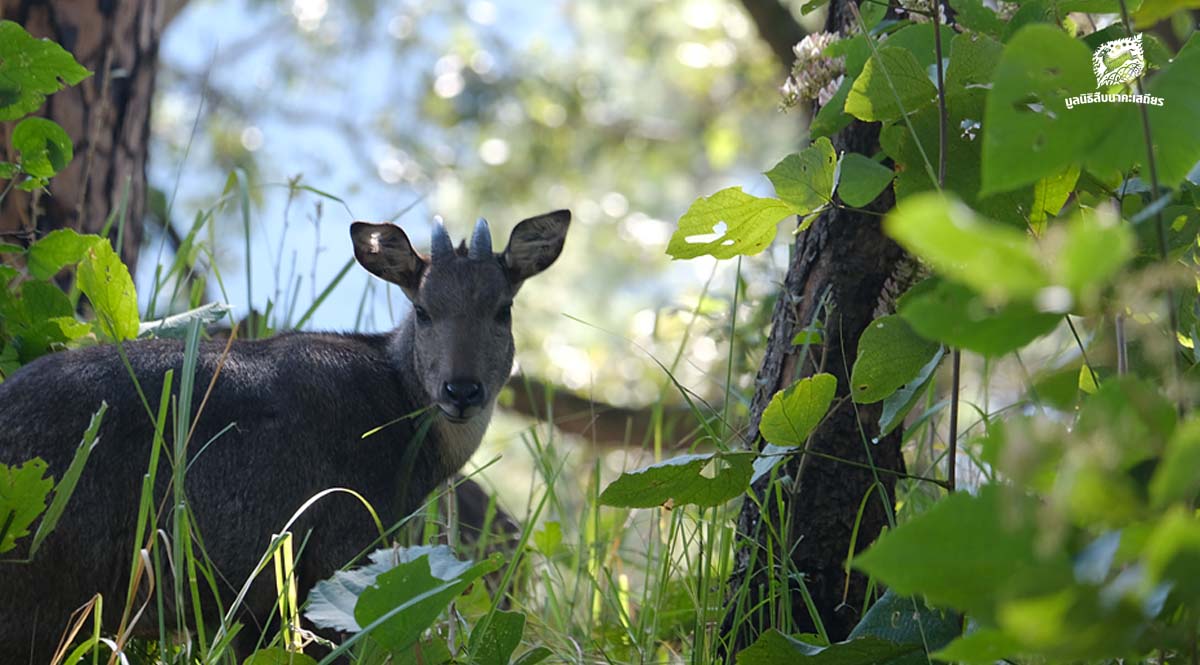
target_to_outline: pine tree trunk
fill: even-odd
[[[907,286],[902,275],[907,264],[903,251],[882,233],[880,215],[894,204],[890,189],[871,205],[872,214],[833,209],[823,214],[810,228],[797,237],[782,293],[776,301],[767,351],[757,377],[747,440],[760,444],[757,425],[770,397],[796,380],[822,371],[834,375],[838,382],[837,395],[829,416],[811,438],[807,450],[823,455],[796,455],[779,467],[778,476],[792,478],[781,499],[787,527],[782,542],[773,543],[775,560],[790,558],[794,570],[800,572],[831,640],[843,639],[860,618],[866,594],[866,579],[859,573],[845,574],[852,537],[859,552],[874,541],[887,521],[887,507],[894,504],[895,475],[858,466],[872,464],[882,470],[904,471],[898,432],[876,442],[880,405],[854,405],[850,399],[849,373],[856,357],[858,339],[871,320],[890,311],[892,295]],[[778,602],[759,605],[765,590],[768,532],[763,520],[780,525],[773,493],[765,516],[754,501],[744,502],[737,526],[739,541],[728,589],[731,599],[723,625],[730,653],[752,644],[754,627],[817,632],[797,582],[789,586],[789,597],[794,626],[781,624]],[[831,138],[837,150],[872,155],[878,151],[878,124],[855,122]],[[792,345],[794,335],[817,319],[824,323],[824,341],[801,358],[801,347]],[[847,33],[854,20],[846,0],[831,0],[827,30]],[[755,490],[762,503],[765,491],[761,483]],[[865,508],[854,536],[860,508]],[[744,0],[755,5],[764,0]]]
[[[150,130],[150,115],[159,42],[166,19],[166,0],[0,0],[0,17],[17,22],[34,36],[54,39],[94,74],[78,85],[51,95],[38,114],[58,122],[73,140],[75,158],[65,170],[53,178],[47,192],[11,192],[0,205],[0,232],[7,241],[17,240],[28,243],[56,228],[70,228],[89,233],[100,233],[110,214],[118,209],[125,199],[126,219],[120,246],[121,256],[133,270],[140,244],[147,192],[146,167]],[[0,150],[9,150],[9,140],[4,140]],[[115,224],[110,237],[117,238]]]

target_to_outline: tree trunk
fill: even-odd
[[[765,523],[780,524],[774,492],[765,515],[754,501],[745,500],[737,523],[738,545],[729,585],[730,602],[723,625],[728,651],[734,653],[752,642],[758,629],[776,627],[784,631],[817,632],[797,583],[788,586],[793,625],[782,624],[777,602],[760,604],[765,590],[767,546],[773,547],[776,561],[790,559],[793,569],[801,574],[831,641],[843,639],[860,618],[866,594],[866,579],[859,573],[845,574],[852,538],[859,552],[876,539],[894,502],[895,473],[904,470],[899,431],[873,443],[878,434],[879,405],[854,405],[850,399],[849,373],[856,357],[858,339],[872,319],[890,311],[892,295],[907,286],[902,275],[908,264],[902,250],[882,233],[879,214],[893,207],[890,189],[870,206],[875,215],[833,208],[797,238],[783,289],[774,310],[767,351],[757,377],[747,440],[759,446],[758,423],[770,397],[796,380],[823,371],[838,378],[837,395],[828,417],[808,442],[807,451],[822,455],[803,454],[792,457],[778,469],[777,476],[793,478],[781,498],[786,530],[780,543],[769,538]],[[855,122],[832,138],[837,150],[871,155],[878,151],[878,124]],[[791,343],[795,333],[819,319],[824,325],[824,341],[801,357],[802,348]],[[846,0],[831,0],[827,29],[847,34],[854,21]],[[764,482],[754,488],[761,504],[766,500]],[[864,510],[854,535],[861,506]],[[855,465],[873,465],[882,471]]]
[[[66,169],[53,178],[47,192],[10,192],[0,206],[0,234],[28,243],[56,228],[70,228],[87,233],[99,233],[110,215],[125,201],[126,213],[119,251],[132,272],[141,241],[147,189],[145,168],[149,144],[150,116],[159,41],[167,16],[166,0],[0,0],[0,17],[20,23],[32,36],[49,38],[59,43],[95,75],[78,85],[52,94],[38,114],[58,122],[73,140],[75,157]],[[110,236],[115,239],[118,233],[115,223]],[[9,150],[9,141],[3,142],[3,150]]]

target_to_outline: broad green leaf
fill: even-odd
[[[879,665],[928,665],[929,659],[927,654],[944,646],[961,633],[962,620],[954,612],[929,607],[922,598],[902,597],[890,589],[874,603],[848,636],[850,640],[863,637],[875,637],[897,644],[920,647],[915,652],[882,662]]]
[[[1194,573],[1200,566],[1200,523],[1191,507],[1175,506],[1157,521],[1145,544],[1142,554],[1148,576],[1148,585],[1166,582],[1171,589],[1172,594],[1191,600],[1200,597],[1200,578]]]
[[[1110,104],[1100,103],[1076,106],[1072,113],[1087,107],[1108,107],[1114,115],[1109,132],[1100,137],[1087,159],[1088,168],[1099,171],[1110,170],[1128,171],[1147,159],[1140,112],[1144,107],[1149,119],[1158,177],[1161,184],[1170,188],[1179,185],[1200,158],[1200,132],[1196,132],[1196,118],[1200,117],[1200,87],[1195,84],[1200,78],[1200,36],[1194,33],[1171,63],[1151,78],[1146,88],[1146,93],[1163,99],[1163,105]]]
[[[88,298],[96,313],[98,327],[108,338],[116,340],[130,340],[137,337],[139,324],[136,293],[130,273],[117,254],[107,242],[98,242],[88,249],[78,268],[77,277],[79,288]]]
[[[15,541],[29,534],[29,525],[45,510],[47,498],[54,485],[53,477],[47,477],[48,465],[41,458],[35,458],[20,465],[11,466],[0,464],[0,532],[0,553],[12,550],[16,545]],[[9,526],[5,532],[4,528],[6,522]]]
[[[1200,474],[1196,473],[1200,466],[1200,420],[1192,419],[1178,425],[1168,443],[1161,462],[1157,466],[1150,485],[1150,494],[1153,506],[1160,509],[1175,501],[1190,501],[1200,490]]]
[[[920,400],[924,390],[931,380],[944,355],[944,349],[939,347],[932,359],[919,371],[915,378],[910,381],[883,400],[882,409],[879,422],[880,426],[879,437],[885,436],[903,423],[906,416]]]
[[[553,653],[548,647],[540,646],[527,651],[514,661],[512,665],[535,665],[549,658]]]
[[[21,292],[22,316],[15,322],[27,327],[33,327],[49,319],[61,317],[73,317],[74,309],[67,294],[55,285],[49,282],[35,280],[26,282],[21,285]]]
[[[903,386],[914,380],[939,350],[940,345],[915,333],[904,319],[895,314],[878,318],[866,327],[859,340],[857,358],[852,369],[851,384],[854,401],[860,403],[874,403],[887,397]]]
[[[97,235],[82,235],[71,229],[58,229],[48,234],[30,247],[28,255],[28,268],[32,276],[41,280],[48,280],[65,267],[80,262],[88,250],[104,240]]]
[[[924,193],[901,201],[884,221],[885,231],[906,249],[929,263],[941,274],[993,299],[1020,298],[1032,297],[1049,283],[1048,276],[1034,254],[1032,245],[1024,232],[979,218],[971,209],[959,202],[935,193]]]
[[[1136,29],[1143,30],[1148,28],[1177,12],[1183,10],[1200,8],[1200,0],[1143,0],[1141,7],[1131,15]]]
[[[1082,104],[1066,109],[1065,98],[1096,90],[1091,65],[1091,55],[1083,44],[1051,25],[1035,24],[1021,29],[1006,45],[994,72],[992,89],[987,97],[983,135],[982,168],[982,194],[1011,190],[1059,173],[1082,160],[1111,127],[1116,109],[1110,104]]]
[[[948,105],[948,126],[953,129],[947,132],[945,183],[942,189],[955,195],[984,216],[1025,228],[1032,199],[1032,187],[986,196],[980,196],[981,126],[984,116],[985,90],[972,86],[957,93]],[[936,190],[939,131],[939,114],[936,106],[927,106],[911,116],[912,133],[904,122],[887,125],[881,130],[880,145],[895,162],[896,179],[893,187],[898,201],[923,191]]]
[[[937,91],[911,51],[895,47],[883,46],[871,58],[852,86],[846,100],[845,111],[855,117],[869,122],[897,120],[906,114],[910,114],[932,101]]]
[[[1015,656],[1021,652],[1020,643],[1000,630],[985,628],[965,635],[952,642],[944,648],[931,655],[940,661],[962,663],[966,665],[993,665],[998,661]]]
[[[87,69],[81,66],[70,53],[51,40],[34,38],[14,21],[0,21],[0,121],[15,120],[39,108],[45,100],[45,96],[56,92],[67,85],[75,85],[90,75]]]
[[[1161,213],[1164,223],[1168,257],[1176,261],[1196,245],[1198,233],[1200,233],[1200,211],[1197,207],[1180,205],[1171,205],[1162,209]],[[1158,260],[1160,252],[1158,240],[1157,219],[1153,214],[1143,220],[1134,224],[1134,230],[1137,237],[1139,254]]]
[[[718,453],[703,455],[684,455],[623,474],[607,487],[598,498],[603,505],[631,508],[647,508],[668,505],[676,506],[687,505],[711,507],[723,504],[745,492],[749,485],[755,457],[754,453]]]
[[[98,434],[101,423],[108,408],[107,402],[102,401],[98,410],[94,413],[72,460],[62,478],[55,487],[53,498],[32,539],[28,555],[31,559],[48,535],[56,528],[57,524],[68,504],[92,451],[99,441]]]
[[[383,620],[371,633],[373,639],[394,652],[403,650],[417,642],[426,629],[432,625],[453,599],[482,576],[499,568],[502,564],[502,557],[497,554],[479,563],[457,560],[447,546],[435,546],[418,557],[412,557],[388,571],[378,575],[373,584],[362,591],[355,606],[354,616],[358,624],[365,629],[376,621]]]
[[[669,241],[667,253],[678,260],[708,255],[721,259],[742,255],[753,255],[768,247],[775,237],[778,223],[790,215],[798,214],[796,209],[780,200],[756,197],[746,193],[738,187],[722,190],[708,197],[697,199],[679,221],[679,227]]]
[[[800,152],[789,155],[765,174],[774,186],[778,198],[793,208],[797,214],[806,215],[830,203],[833,195],[837,165],[837,154],[828,138],[820,137],[811,145]]]
[[[951,100],[973,88],[987,87],[991,82],[993,73],[1004,46],[987,36],[979,33],[971,32],[955,35],[950,44],[950,58],[945,73],[946,97]]]
[[[532,541],[536,549],[546,557],[551,557],[557,554],[560,550],[563,538],[561,526],[559,522],[555,521],[547,521],[542,528],[533,534]]]
[[[1030,303],[1016,302],[1001,306],[990,305],[981,297],[963,285],[939,279],[929,279],[914,287],[899,300],[897,310],[919,335],[947,345],[973,351],[989,357],[998,357],[1020,348],[1037,338],[1050,332],[1062,321],[1062,315],[1038,312]]]
[[[1086,299],[1100,290],[1113,278],[1133,255],[1135,246],[1134,237],[1128,225],[1124,224],[1113,214],[1104,214],[1100,211],[1084,211],[1071,219],[1066,228],[1064,245],[1053,263],[1052,271],[1055,281],[1069,289],[1077,300]]]
[[[775,394],[761,416],[759,431],[764,439],[779,446],[803,446],[807,439],[824,417],[836,393],[837,381],[831,374],[820,373],[813,376],[798,380],[792,386]]]
[[[955,11],[955,23],[976,32],[998,37],[1003,34],[1005,25],[992,9],[984,5],[981,0],[950,0],[949,4]]]
[[[892,181],[894,174],[892,170],[858,153],[846,152],[839,163],[838,194],[845,203],[857,207],[865,206],[873,201]]]
[[[347,570],[337,571],[331,578],[317,582],[309,594],[305,616],[318,627],[334,629],[341,632],[360,632],[362,628],[355,618],[354,609],[359,597],[365,589],[373,584],[379,575],[392,569],[398,562],[415,560],[428,555],[433,547],[409,547],[396,552],[389,548],[377,550],[369,554],[369,564]]]
[[[70,138],[60,125],[48,119],[32,117],[25,119],[18,123],[12,134],[12,146],[21,153],[21,167],[27,173],[38,178],[50,178],[65,168],[73,158],[73,145]]]
[[[901,595],[923,595],[933,604],[988,615],[998,600],[1014,592],[1014,579],[1036,567],[1050,567],[1069,576],[1069,566],[1064,555],[1058,554],[1043,562],[1035,552],[1035,530],[1031,520],[1031,498],[1003,487],[984,486],[976,497],[964,492],[953,493],[922,514],[882,536],[864,553],[855,558],[854,565]]]
[[[897,659],[910,654],[923,653],[920,645],[895,643],[875,637],[863,637],[823,647],[808,644],[782,634],[775,629],[770,629],[753,644],[737,654],[736,665],[778,665],[796,663],[808,663],[814,665],[881,665],[887,663],[904,662]]]
[[[293,652],[278,647],[266,649],[259,649],[244,660],[243,665],[317,665],[317,661],[302,653]]]
[[[1071,164],[1060,172],[1040,178],[1035,182],[1033,204],[1030,213],[1030,221],[1036,229],[1050,217],[1057,216],[1073,191],[1081,171],[1077,164]]]
[[[470,662],[477,665],[509,665],[512,654],[519,645],[524,631],[526,616],[520,612],[501,611],[496,612],[476,625],[472,631],[469,642]]]
[[[899,48],[910,52],[932,83],[933,79],[932,69],[936,62],[936,50],[932,22],[908,24],[887,36],[887,40],[880,44],[893,48]],[[943,56],[950,53],[951,45],[956,33],[952,28],[944,24],[941,27]]]

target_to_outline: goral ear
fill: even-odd
[[[501,257],[514,291],[527,279],[545,270],[557,259],[563,248],[571,217],[570,210],[559,210],[521,221],[514,229],[507,246]]]
[[[367,270],[378,277],[401,287],[410,299],[414,298],[422,276],[429,262],[414,250],[405,233],[398,227],[392,224],[377,224],[358,222],[351,225],[351,236],[356,259]]]

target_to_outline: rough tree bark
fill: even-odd
[[[898,432],[872,444],[878,432],[879,405],[857,406],[850,401],[849,370],[856,358],[858,338],[872,319],[888,310],[906,264],[904,252],[882,233],[879,214],[894,205],[890,190],[870,206],[874,215],[835,208],[825,213],[796,240],[782,292],[775,306],[767,351],[757,377],[746,441],[759,446],[758,422],[771,396],[796,380],[822,370],[838,378],[837,396],[829,416],[809,441],[808,449],[830,457],[798,454],[780,466],[779,475],[793,479],[783,498],[787,529],[774,554],[787,558],[803,576],[831,640],[843,639],[858,620],[866,593],[866,579],[855,572],[846,580],[845,566],[857,515],[865,497],[878,482],[884,496],[876,492],[866,502],[855,545],[859,552],[875,540],[888,518],[884,505],[894,503],[895,471],[904,471]],[[766,535],[764,520],[781,523],[773,509],[765,516],[754,501],[744,502],[737,526],[739,543],[729,584],[730,602],[723,626],[730,654],[752,643],[757,628],[774,627],[816,632],[796,583],[789,590],[795,626],[779,625],[777,608],[759,605],[763,590]],[[878,125],[855,122],[831,138],[837,150],[873,155],[878,149]],[[824,342],[801,358],[801,348],[791,344],[794,334],[817,319],[825,323]],[[826,30],[848,33],[855,20],[846,0],[831,0]],[[764,40],[789,31],[759,24]],[[877,473],[829,457],[875,466],[886,471]],[[791,50],[774,45],[772,50],[790,58],[783,66],[790,69]],[[747,7],[774,3],[778,0],[742,0]],[[752,17],[781,15],[758,8],[749,12]],[[765,490],[761,484],[754,489],[761,500]]]
[[[66,227],[93,234],[101,231],[110,213],[118,208],[128,186],[127,215],[120,251],[123,260],[134,270],[141,239],[147,189],[145,169],[150,133],[149,121],[160,37],[174,3],[163,0],[0,0],[0,17],[19,23],[35,37],[47,37],[59,43],[95,75],[78,85],[51,95],[38,114],[58,122],[73,140],[75,157],[69,166],[52,180],[48,193],[11,192],[0,205],[0,233],[10,242],[15,239],[28,243],[54,229]],[[5,139],[0,150],[7,150],[10,142]]]

